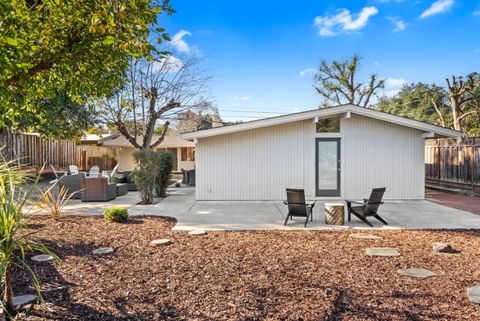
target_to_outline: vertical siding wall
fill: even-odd
[[[424,197],[424,141],[421,135],[421,131],[353,114],[351,118],[341,120],[341,134],[315,134],[315,124],[310,120],[303,121],[199,139],[196,148],[196,196],[198,200],[280,200],[285,198],[285,187],[304,188],[308,198],[315,197],[315,137],[337,136],[341,138],[342,167],[341,192],[342,198],[360,199],[368,196],[373,187],[387,186],[387,199],[418,199]]]
[[[375,187],[387,187],[385,199],[424,199],[424,140],[421,136],[421,131],[353,114],[351,119],[343,119],[342,128],[344,139],[344,167],[342,173],[344,177],[344,185],[343,194],[345,198],[361,199],[368,196],[371,189]]]
[[[286,185],[293,188],[304,188],[304,149],[303,138],[304,122],[297,122],[288,124],[273,126],[230,134],[211,137],[199,140],[196,146],[196,183],[197,199],[202,200],[267,200],[284,198]]]

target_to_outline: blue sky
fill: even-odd
[[[313,71],[322,59],[345,59],[357,52],[363,58],[358,80],[365,80],[371,72],[387,80],[386,94],[391,95],[398,91],[402,83],[419,81],[444,85],[446,76],[461,75],[480,70],[480,1],[466,0],[418,0],[323,1],[319,0],[281,1],[252,0],[232,1],[209,0],[201,1],[172,0],[171,5],[178,11],[171,17],[161,16],[160,22],[173,37],[174,54],[189,54],[197,52],[206,57],[201,66],[213,77],[210,87],[211,95],[225,120],[250,120],[256,118],[316,108],[322,101],[313,88]]]

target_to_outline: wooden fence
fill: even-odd
[[[480,193],[480,137],[457,139],[435,139],[426,141],[425,154],[425,174],[427,183],[441,184],[469,189]]]
[[[46,139],[34,134],[16,134],[6,131],[0,132],[0,147],[2,148],[0,152],[6,160],[19,159],[22,164],[38,169],[45,165],[51,164],[58,169],[65,169],[70,165],[76,165],[82,170],[88,170],[93,160],[97,163],[96,159],[101,158],[106,153],[112,150],[109,148],[92,145],[77,145],[74,141]],[[111,162],[103,162],[102,170],[106,170],[111,169]]]

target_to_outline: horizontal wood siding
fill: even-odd
[[[372,188],[379,187],[387,187],[385,199],[424,199],[424,140],[421,135],[422,131],[357,115],[352,115],[351,119],[345,119],[342,123],[342,128],[344,140],[344,167],[342,173],[344,180],[343,196],[347,198],[360,199],[368,196]]]

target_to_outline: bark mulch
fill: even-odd
[[[35,305],[21,313],[17,318],[24,320],[286,320],[480,320],[480,307],[469,302],[466,295],[466,288],[480,282],[480,231],[374,231],[369,233],[381,236],[383,240],[370,240],[349,238],[350,231],[302,231],[210,232],[205,236],[193,236],[183,232],[172,232],[173,220],[162,218],[135,217],[127,224],[109,223],[98,217],[67,217],[57,221],[42,217],[28,218],[31,229],[39,231],[31,237],[47,244],[62,258],[60,263],[31,263],[45,289],[68,284],[71,288],[43,293],[48,305]],[[396,274],[397,268],[417,267],[431,270],[439,275],[426,279],[414,279]],[[399,248],[401,256],[392,258],[370,257],[365,254],[365,249],[370,246]],[[25,274],[16,273],[14,284],[15,295],[33,293]],[[432,242],[447,242],[462,252],[455,255],[433,254]],[[115,253],[100,256],[90,253],[95,248],[112,246]],[[173,242],[166,246],[149,246],[150,240],[168,237]]]

